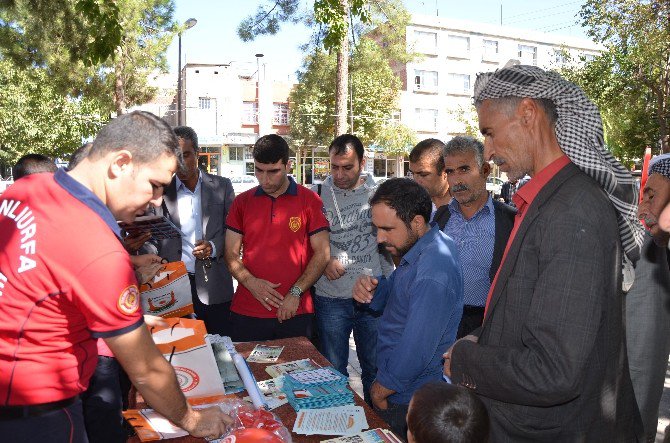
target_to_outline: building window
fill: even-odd
[[[451,73],[448,77],[448,92],[455,94],[470,94],[470,74],[457,74]]]
[[[433,32],[418,31],[414,31],[415,42],[416,46],[416,51],[422,53],[433,54],[437,54],[437,33]]]
[[[274,103],[274,110],[273,125],[289,125],[289,111],[287,103]]]
[[[415,70],[415,85],[414,89],[417,91],[425,91],[436,92],[438,87],[438,72],[434,71]]]
[[[199,109],[210,109],[211,105],[211,99],[207,97],[199,97]]]
[[[498,54],[498,41],[494,40],[488,40],[484,39],[483,42],[483,60],[488,61],[496,61]]]
[[[518,47],[518,56],[520,60],[521,64],[530,65],[537,65],[537,47],[528,45],[523,45],[519,44]]]
[[[244,159],[244,147],[242,146],[231,146],[233,147],[229,147],[229,160],[232,161],[243,161]]]
[[[591,62],[595,60],[595,55],[593,54],[584,54],[584,60],[587,62]]]
[[[437,124],[438,110],[434,109],[430,109],[416,108],[415,110],[417,127],[420,131],[435,132],[437,131]]]
[[[559,66],[563,66],[567,61],[567,54],[565,50],[561,49],[554,49],[553,53],[554,57],[554,63]]]
[[[242,124],[258,124],[258,103],[254,101],[255,102],[243,102],[242,113]]]
[[[396,110],[391,113],[391,121],[395,123],[401,123],[401,110]]]
[[[453,35],[448,35],[448,52],[450,56],[464,58],[468,58],[470,51],[470,39],[469,37]]]

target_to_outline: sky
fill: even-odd
[[[259,37],[253,42],[244,43],[238,38],[236,30],[239,22],[247,16],[253,14],[259,5],[275,4],[273,0],[176,0],[175,19],[181,23],[192,17],[197,20],[196,26],[184,32],[182,38],[182,63],[244,63],[253,67],[256,63],[267,64],[267,72],[275,72],[274,78],[278,80],[294,79],[295,73],[301,66],[303,56],[298,47],[308,41],[311,31],[302,24],[284,24],[277,35]],[[499,24],[502,18],[502,25],[576,37],[587,37],[578,23],[578,14],[584,0],[436,0],[404,0],[405,8],[414,13],[459,19],[477,22]],[[178,39],[175,38],[167,53],[170,71],[176,77],[178,57]],[[304,0],[303,8],[311,8],[313,3],[309,0]],[[255,54],[265,54],[257,61]]]

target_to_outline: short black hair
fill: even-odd
[[[409,155],[409,161],[414,163],[420,160],[425,155],[429,155],[435,158],[435,162],[434,164],[438,173],[444,172],[445,168],[445,161],[444,157],[445,153],[445,145],[440,139],[430,138],[421,141],[412,149]]]
[[[198,139],[197,133],[190,127],[186,126],[178,126],[174,128],[175,135],[179,138],[191,141],[195,153],[199,152],[199,148]]]
[[[68,170],[74,169],[83,159],[87,157],[92,147],[92,143],[85,143],[72,153],[68,165]]]
[[[47,156],[40,154],[26,154],[19,159],[12,169],[13,180],[17,180],[25,176],[37,173],[43,173],[47,172],[52,173],[58,169],[54,162]]]
[[[276,134],[269,134],[259,138],[254,145],[253,150],[253,157],[255,161],[265,164],[271,164],[276,163],[281,160],[284,165],[288,164],[289,154],[289,148],[285,139]]]
[[[490,424],[488,413],[484,404],[474,393],[463,387],[443,382],[432,382],[424,385],[415,392],[412,398],[411,407],[407,416],[407,422],[408,428],[417,442],[424,443],[440,443],[444,442],[461,443],[484,443],[488,441]]]
[[[133,160],[139,163],[150,163],[165,154],[176,157],[179,168],[183,165],[183,159],[176,135],[169,125],[163,120],[148,111],[134,111],[133,112],[119,116],[109,122],[100,130],[92,144],[88,157],[93,158],[100,158],[108,153],[125,149],[131,152],[133,156]]]
[[[427,223],[430,219],[432,208],[432,202],[429,195],[426,190],[414,181],[408,178],[393,178],[385,181],[379,186],[370,200],[370,205],[373,206],[380,203],[384,203],[395,211],[398,218],[402,220],[408,228],[415,216],[419,215],[423,217]]]
[[[333,150],[335,155],[341,155],[346,154],[347,150],[350,149],[354,150],[356,152],[359,162],[363,162],[364,151],[364,147],[360,139],[354,135],[350,134],[344,134],[335,138],[328,148],[329,155]]]

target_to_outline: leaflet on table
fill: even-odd
[[[276,378],[257,382],[260,391],[263,395],[267,404],[268,409],[272,410],[289,402],[287,396],[282,390],[283,384],[283,377]],[[250,396],[243,399],[251,402]]]
[[[359,433],[355,435],[325,440],[322,440],[321,443],[402,443],[402,440],[397,437],[392,431],[379,428]]]
[[[134,429],[141,442],[169,439],[186,436],[189,434],[182,429],[176,426],[166,418],[154,410],[149,408],[136,410],[130,409],[122,412],[123,416]],[[239,403],[234,401],[226,401],[222,397],[215,397],[205,398],[199,399],[206,402],[203,404],[193,404],[193,402],[189,401],[194,409],[202,409],[217,405],[225,414],[230,414]]]
[[[247,359],[247,362],[260,363],[273,363],[277,361],[281,353],[284,348],[283,346],[270,346],[257,344]]]
[[[349,436],[354,435],[369,427],[365,415],[363,407],[357,406],[342,406],[322,409],[306,409],[298,411],[292,432],[305,435],[334,435]]]
[[[315,363],[309,359],[304,359],[268,366],[265,370],[272,378],[276,378],[284,374],[319,368],[320,366]]]
[[[240,392],[244,390],[244,385],[239,375],[232,358],[221,336],[209,334],[206,337],[207,342],[211,345],[220,376],[223,382],[225,393],[230,394]]]

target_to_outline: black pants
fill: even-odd
[[[260,341],[303,336],[311,340],[313,324],[313,314],[305,314],[297,315],[290,319],[280,323],[277,318],[259,318],[241,315],[231,311],[230,318],[231,339],[236,342],[251,341]]]
[[[127,435],[123,426],[123,419],[121,413],[123,402],[123,391],[121,385],[120,378],[125,375],[117,360],[113,357],[99,356],[95,372],[90,381],[87,391],[82,394],[83,409],[87,435],[90,441],[96,443],[124,443],[127,439]]]
[[[465,305],[463,309],[463,313],[457,334],[457,339],[464,337],[481,326],[483,321],[485,308],[483,307]]]
[[[63,408],[34,417],[22,418],[7,420],[0,420],[0,438],[3,442],[12,443],[30,443],[39,442],[62,443],[88,443],[84,422],[81,400],[78,399],[75,403]]]
[[[197,319],[204,321],[207,332],[211,334],[217,334],[223,336],[230,336],[230,308],[231,302],[207,305],[202,302],[198,297],[195,279],[195,274],[189,274],[194,311]]]

